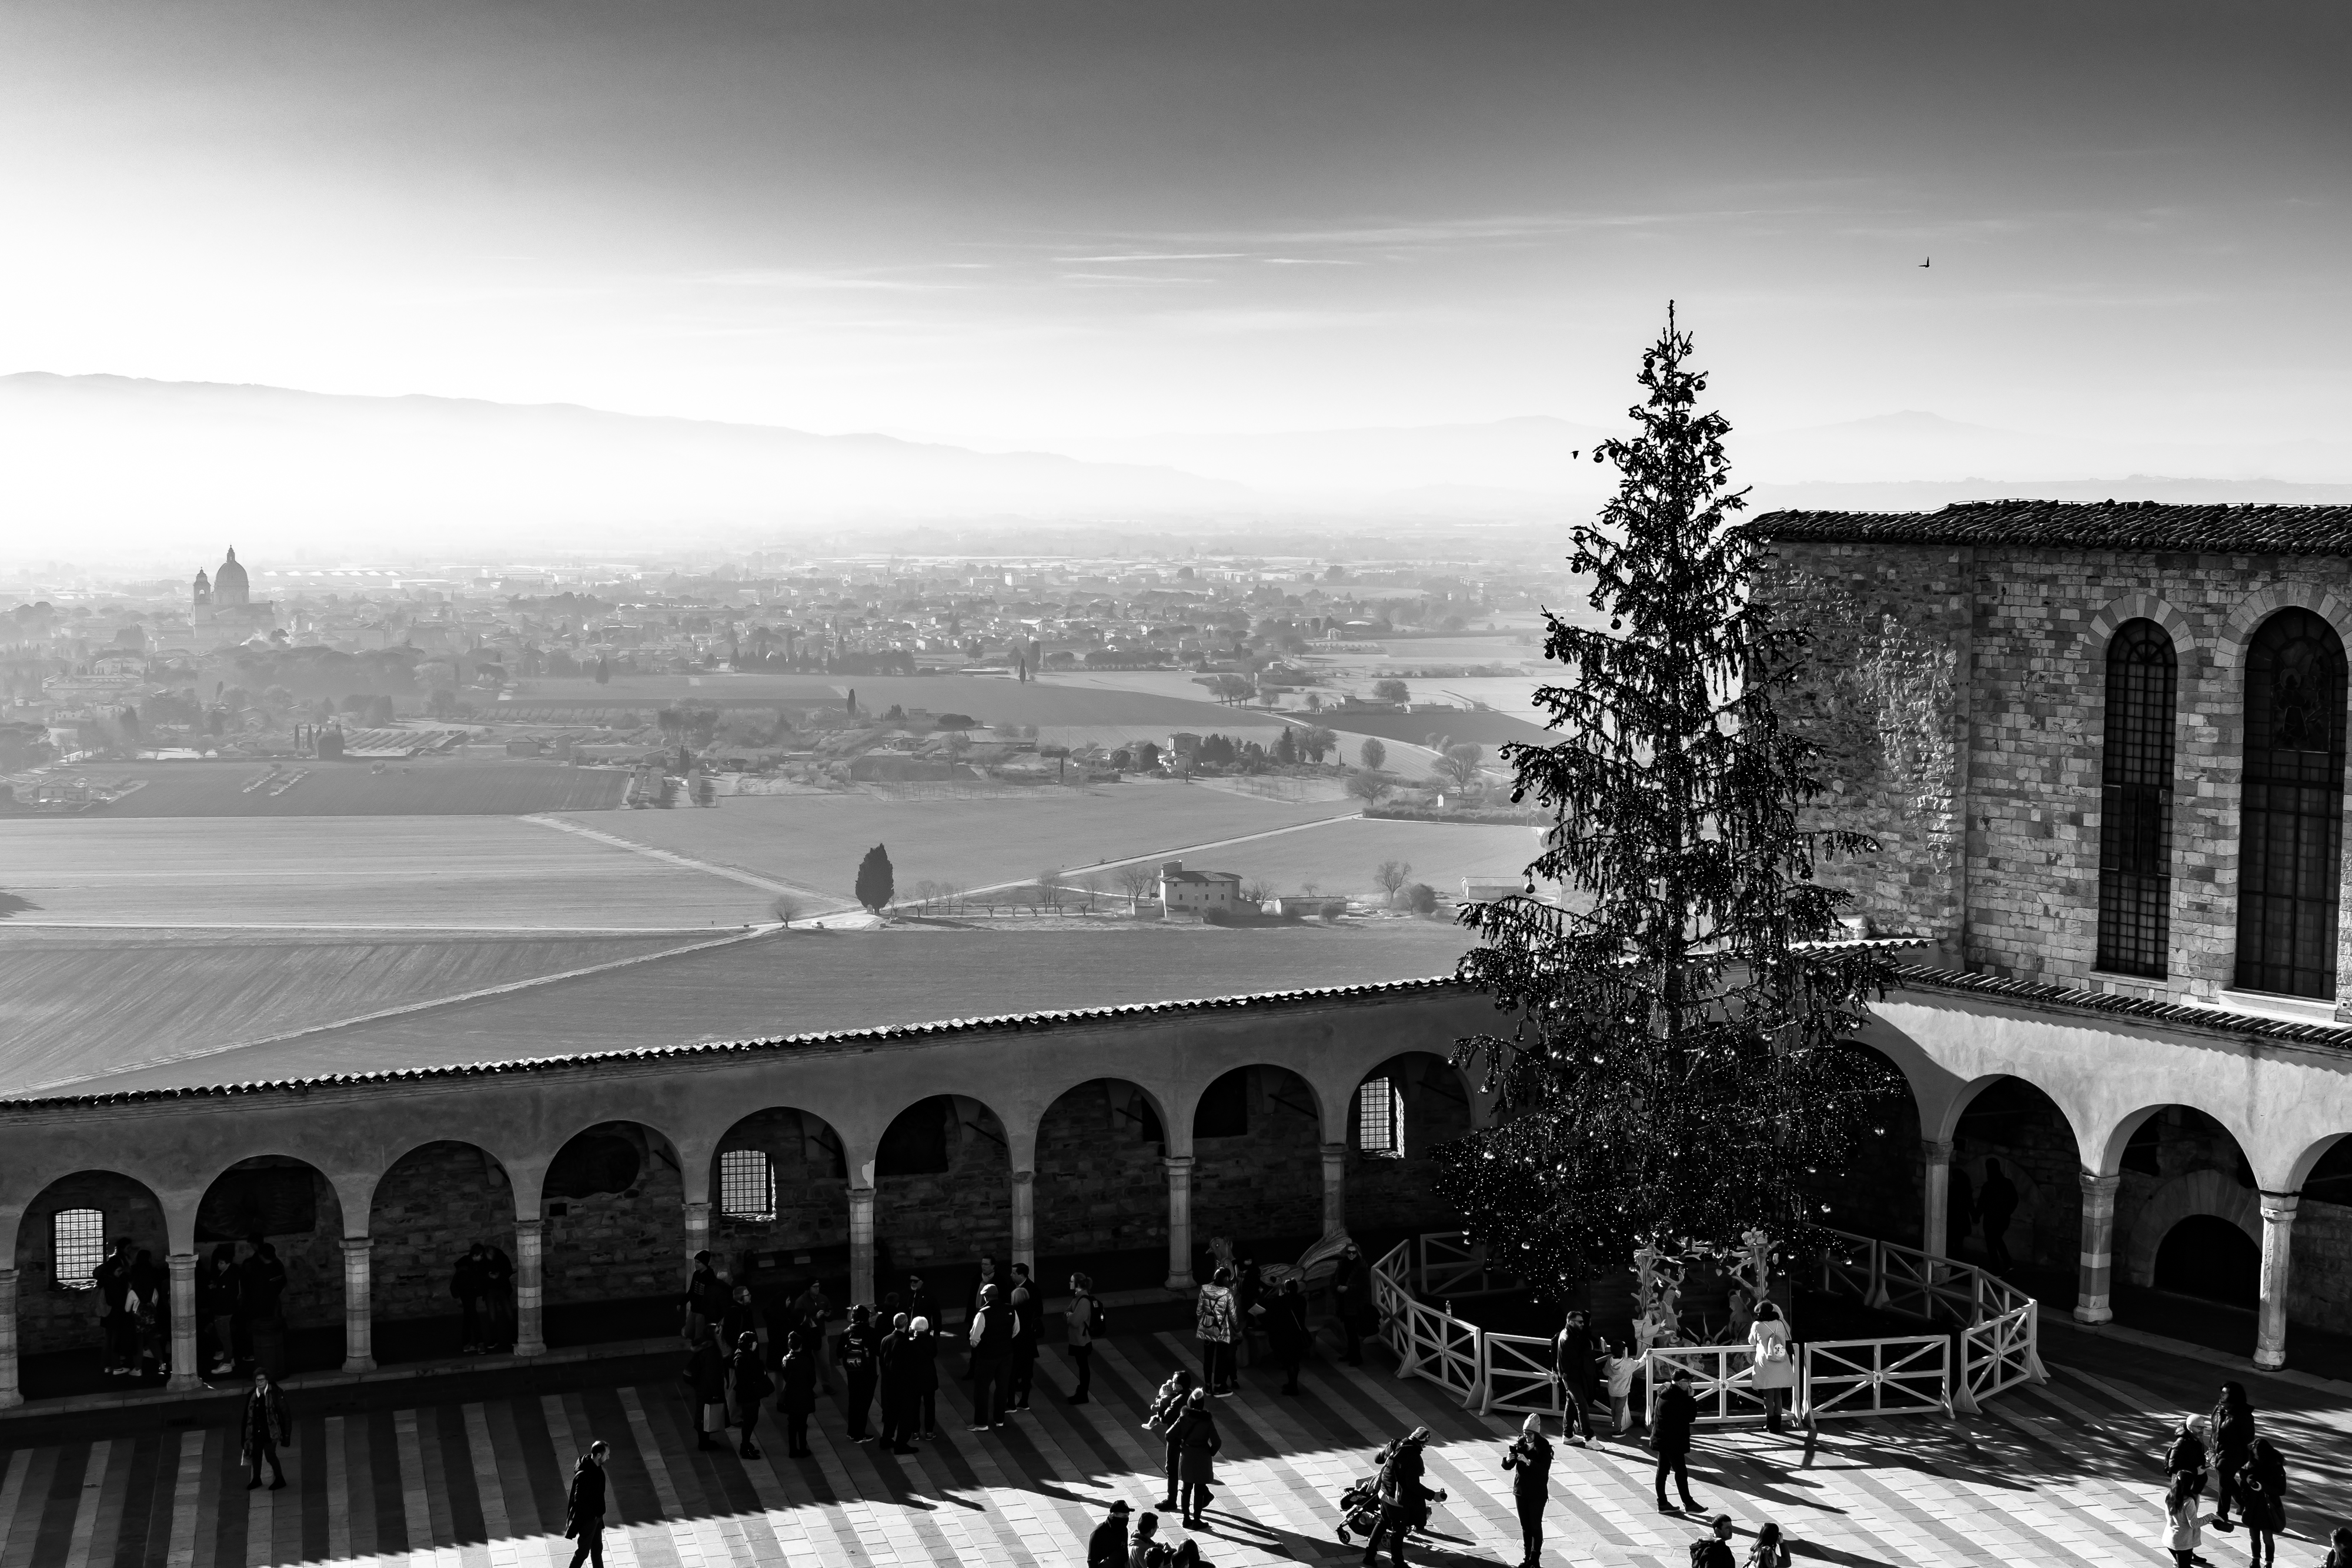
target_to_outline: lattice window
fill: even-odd
[[[1402,1103],[1392,1080],[1383,1077],[1369,1080],[1360,1085],[1356,1097],[1359,1148],[1366,1155],[1400,1159],[1403,1155]]]
[[[60,1210],[52,1218],[53,1277],[58,1287],[79,1290],[94,1288],[96,1269],[104,1261],[106,1251],[104,1215],[94,1207]]]
[[[725,1218],[761,1219],[772,1218],[775,1212],[774,1177],[771,1159],[765,1151],[751,1149],[728,1149],[719,1154],[719,1209]]]
[[[2177,659],[2170,637],[2152,620],[2127,621],[2115,634],[2107,653],[2101,807],[2097,968],[2159,978],[2167,974]]]
[[[2242,795],[2236,984],[2243,988],[2323,998],[2334,998],[2346,738],[2347,660],[2341,641],[2328,622],[2310,611],[2284,610],[2263,623],[2249,645],[2246,667],[2243,783]]]

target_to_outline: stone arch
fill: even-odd
[[[2332,1134],[2314,1141],[2300,1152],[2288,1168],[2287,1178],[2280,1190],[2294,1192],[2301,1191],[2321,1165],[2350,1134]],[[2352,1190],[2347,1190],[2345,1196],[2352,1198]]]
[[[340,1329],[344,1313],[341,1241],[347,1231],[341,1194],[331,1178],[309,1160],[273,1152],[240,1159],[215,1176],[198,1202],[194,1223],[194,1251],[202,1270],[224,1245],[235,1255],[249,1253],[248,1239],[257,1235],[269,1245],[287,1274],[279,1317],[292,1330]],[[316,1354],[297,1355],[295,1365],[338,1366],[342,1353],[321,1346]]]
[[[1436,1194],[1434,1149],[1471,1132],[1476,1124],[1475,1088],[1447,1055],[1413,1049],[1391,1056],[1364,1071],[1342,1113],[1346,1124],[1346,1213],[1349,1233],[1369,1237],[1459,1228],[1464,1218]],[[1382,1147],[1376,1142],[1385,1113],[1393,1113],[1392,1142]],[[1390,1104],[1367,1103],[1367,1086],[1384,1084]]]
[[[2283,609],[2305,609],[2329,622],[2347,645],[2352,647],[2352,603],[2330,587],[2310,580],[2282,580],[2270,581],[2231,609],[2211,648],[2215,662],[2221,669],[2234,673],[2242,670],[2247,646],[2261,625]]]
[[[117,1238],[130,1238],[135,1252],[145,1251],[159,1273],[166,1268],[169,1245],[165,1203],[150,1184],[116,1170],[93,1168],[69,1173],[47,1183],[27,1201],[17,1225],[12,1261],[16,1270],[16,1338],[26,1396],[93,1391],[109,1385],[102,1373],[105,1339],[88,1289],[53,1290],[55,1258],[54,1219],[62,1211],[95,1209],[101,1215],[100,1236],[107,1250]]]
[[[455,1354],[464,1342],[457,1304],[448,1291],[457,1258],[477,1239],[499,1249],[511,1260],[517,1257],[518,1178],[495,1154],[480,1145],[453,1139],[418,1143],[391,1162],[374,1185],[366,1218],[372,1241],[370,1279],[373,1353],[379,1364],[415,1360]]]
[[[2222,1172],[2209,1169],[2185,1173],[2165,1182],[2149,1195],[2131,1221],[2126,1258],[2127,1277],[2135,1286],[2153,1285],[2158,1251],[2165,1237],[2182,1220],[2194,1216],[2210,1216],[2231,1223],[2259,1247],[2263,1237],[2258,1194],[2252,1188],[2240,1186]]]
[[[1098,1291],[1158,1285],[1168,1274],[1166,1155],[1172,1148],[1163,1103],[1148,1086],[1129,1080],[1104,1076],[1072,1085],[1055,1097],[1040,1118],[1034,1140],[1034,1197],[1039,1276],[1055,1294],[1073,1268],[1086,1267]]]
[[[1824,1224],[1917,1245],[1923,1241],[1925,1174],[1923,1157],[1925,1117],[1918,1091],[1901,1060],[1874,1040],[1846,1041],[1847,1048],[1879,1059],[1892,1079],[1892,1089],[1878,1117],[1864,1126],[1847,1168],[1822,1185],[1822,1200],[1833,1207]]]
[[[675,1144],[664,1132],[635,1119],[610,1119],[583,1126],[560,1145],[540,1177],[540,1214],[542,1224],[542,1284],[548,1343],[572,1343],[657,1333],[672,1326],[670,1304],[677,1291],[684,1251],[685,1165]]]
[[[1205,1280],[1211,1239],[1223,1238],[1260,1260],[1294,1259],[1322,1236],[1322,1148],[1336,1112],[1307,1076],[1285,1065],[1260,1062],[1232,1068],[1203,1087],[1190,1108],[1192,1140],[1192,1218],[1194,1275]]]
[[[707,1165],[712,1206],[709,1247],[721,1271],[751,1288],[762,1303],[773,1293],[817,1281],[835,1301],[849,1299],[849,1168],[843,1136],[825,1118],[803,1107],[768,1106],[740,1117],[713,1141]],[[723,1177],[730,1155],[748,1151],[765,1155],[765,1213],[734,1206]]]
[[[1952,1145],[1951,1182],[1953,1220],[1946,1242],[1949,1256],[1998,1261],[2003,1251],[2018,1265],[2053,1270],[2071,1269],[2080,1255],[2083,1153],[2088,1145],[2073,1114],[2038,1085],[2015,1075],[1993,1074],[1973,1081],[1951,1100],[1943,1137]],[[2017,1206],[1996,1247],[1980,1206],[1994,1166],[2017,1194]],[[1958,1219],[1976,1211],[1967,1237],[1960,1235]]]
[[[892,1114],[872,1148],[877,1291],[911,1271],[922,1275],[928,1293],[943,1312],[966,1307],[980,1275],[980,1258],[993,1260],[994,1279],[1006,1280],[1012,1257],[1013,1137],[1006,1119],[987,1103],[964,1094],[942,1093],[918,1099]]]
[[[2137,593],[2119,597],[2100,609],[2088,622],[2084,632],[2084,644],[2093,663],[2104,660],[2109,643],[2121,625],[2135,619],[2147,619],[2161,626],[2173,642],[2176,653],[2186,670],[2195,642],[2191,622],[2179,608],[2158,595]]]

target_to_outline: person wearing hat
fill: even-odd
[[[1377,1483],[1380,1512],[1366,1542],[1362,1561],[1367,1568],[1373,1568],[1382,1542],[1388,1542],[1392,1568],[1402,1568],[1404,1539],[1409,1532],[1426,1520],[1429,1496],[1425,1488],[1423,1449],[1432,1433],[1426,1427],[1418,1427],[1393,1446],[1381,1466]]]
[[[1658,1397],[1652,1420],[1652,1444],[1656,1460],[1654,1485],[1657,1510],[1662,1513],[1674,1512],[1667,1500],[1666,1484],[1670,1475],[1678,1485],[1682,1512],[1695,1511],[1697,1506],[1690,1492],[1687,1465],[1697,1406],[1690,1387],[1692,1377],[1686,1367],[1676,1367],[1669,1385]]]
[[[1125,1500],[1115,1500],[1109,1505],[1107,1517],[1096,1527],[1089,1539],[1086,1568],[1126,1568],[1129,1562],[1128,1534],[1130,1507]]]
[[[1695,1543],[1691,1559],[1694,1568],[1738,1568],[1729,1544],[1734,1533],[1734,1522],[1728,1514],[1718,1514],[1711,1522],[1709,1539]]]
[[[2184,1479],[2189,1483],[2191,1497],[2201,1497],[2207,1480],[2208,1455],[2203,1435],[2209,1423],[2203,1415],[2192,1415],[2180,1420],[2176,1437],[2165,1454],[2165,1469],[2168,1486],[2175,1479]]]

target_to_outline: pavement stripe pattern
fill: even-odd
[[[562,1537],[565,1479],[591,1435],[614,1445],[606,1559],[617,1568],[959,1564],[1054,1565],[1083,1561],[1085,1538],[1114,1497],[1148,1510],[1164,1490],[1160,1442],[1139,1423],[1167,1368],[1192,1363],[1191,1342],[1163,1334],[1126,1336],[1098,1348],[1092,1403],[1066,1405],[1066,1365],[1054,1357],[1038,1378],[1038,1403],[999,1434],[971,1434],[965,1388],[948,1381],[940,1391],[940,1437],[908,1458],[847,1440],[836,1406],[820,1410],[808,1460],[785,1458],[780,1425],[762,1433],[762,1458],[699,1451],[677,1388],[647,1383],[298,1418],[285,1490],[246,1490],[233,1427],[192,1427],[0,1450],[0,1562],[68,1568],[268,1568],[293,1563],[367,1563],[390,1568],[564,1568],[573,1544]],[[1752,1432],[1707,1435],[1692,1468],[1702,1508],[1733,1514],[1744,1537],[1772,1518],[1798,1542],[1797,1559],[1845,1565],[2159,1563],[2158,1453],[2178,1407],[2200,1404],[2209,1374],[2086,1340],[2047,1385],[2011,1391],[1967,1421],[1909,1417],[1831,1426],[1808,1466],[1795,1439]],[[1284,1397],[1267,1369],[1246,1371],[1242,1396],[1216,1403],[1224,1446],[1202,1553],[1216,1567],[1356,1562],[1360,1551],[1336,1539],[1336,1493],[1367,1470],[1372,1448],[1413,1424],[1433,1428],[1431,1478],[1449,1493],[1409,1560],[1446,1568],[1517,1562],[1519,1537],[1509,1477],[1496,1463],[1511,1423],[1466,1413],[1433,1385],[1368,1368],[1310,1367],[1300,1396]],[[1675,1568],[1701,1522],[1655,1512],[1648,1456],[1625,1443],[1557,1449],[1543,1561],[1549,1568]],[[2263,1416],[2291,1461],[2289,1560],[2302,1562],[2352,1505],[2352,1406],[2306,1392]],[[2243,1536],[2208,1535],[2206,1552],[2242,1549]]]

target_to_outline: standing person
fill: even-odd
[[[1709,1536],[1693,1544],[1690,1560],[1693,1568],[1738,1568],[1729,1542],[1734,1533],[1734,1522],[1728,1514],[1719,1514],[1710,1523]]]
[[[847,1435],[855,1444],[868,1441],[867,1422],[879,1378],[879,1342],[867,1307],[861,1303],[852,1306],[849,1323],[836,1342],[835,1359],[845,1376],[845,1404]]]
[[[1301,1393],[1297,1379],[1310,1343],[1307,1300],[1299,1278],[1295,1274],[1286,1279],[1273,1298],[1265,1319],[1270,1347],[1286,1377],[1280,1392],[1293,1396]]]
[[[481,1274],[488,1327],[487,1337],[488,1348],[510,1351],[514,1343],[516,1322],[512,1261],[501,1248],[488,1242],[478,1243],[481,1256]]]
[[[1180,1497],[1180,1446],[1174,1427],[1188,1407],[1193,1388],[1191,1372],[1179,1367],[1156,1393],[1153,1404],[1142,1426],[1163,1438],[1166,1494],[1159,1507],[1163,1511],[1177,1510]]]
[[[1623,1437],[1633,1429],[1634,1421],[1632,1407],[1633,1385],[1643,1364],[1643,1358],[1634,1354],[1634,1344],[1625,1341],[1610,1351],[1605,1364],[1606,1387],[1612,1410],[1614,1435]]]
[[[1100,1301],[1093,1295],[1091,1277],[1082,1272],[1070,1275],[1070,1301],[1066,1312],[1066,1353],[1076,1370],[1075,1386],[1066,1402],[1076,1405],[1088,1403],[1090,1392],[1091,1361],[1095,1341],[1105,1322]]]
[[[741,1431],[738,1455],[748,1459],[761,1457],[753,1437],[764,1398],[775,1388],[766,1372],[756,1336],[747,1332],[739,1338],[730,1368],[736,1422]]]
[[[745,1333],[752,1333],[756,1340],[762,1324],[748,1285],[737,1284],[731,1290],[728,1302],[721,1311],[718,1322],[718,1339],[722,1345],[731,1346],[737,1344]]]
[[[1029,1407],[1044,1316],[1043,1294],[1034,1284],[1028,1266],[1015,1261],[1011,1267],[1012,1284],[1007,1304],[1012,1314],[1013,1334],[1006,1360],[1006,1409],[1025,1410]]]
[[[796,1338],[790,1342],[778,1373],[777,1411],[784,1417],[789,1458],[800,1458],[811,1457],[807,1443],[808,1422],[815,1408],[816,1396],[815,1353]]]
[[[1201,1287],[1196,1304],[1196,1337],[1201,1345],[1202,1382],[1203,1386],[1212,1396],[1223,1396],[1233,1392],[1232,1342],[1236,1330],[1231,1270],[1221,1266],[1215,1271],[1210,1283]]]
[[[929,1318],[917,1316],[909,1323],[910,1340],[906,1352],[908,1366],[908,1393],[910,1424],[922,1440],[936,1438],[936,1413],[938,1337]]]
[[[1988,1258],[1995,1271],[2006,1271],[2014,1265],[2004,1238],[2019,1203],[2018,1189],[2002,1172],[1997,1160],[1987,1158],[1985,1178],[1978,1202],[1978,1211],[1982,1222]]]
[[[719,1439],[728,1427],[727,1381],[730,1368],[728,1358],[713,1337],[707,1335],[690,1352],[683,1375],[693,1401],[698,1450],[713,1450],[720,1446]]]
[[[2188,1568],[2196,1562],[2202,1536],[2198,1510],[2198,1490],[2187,1475],[2176,1475],[2168,1487],[2164,1500],[2165,1519],[2161,1544],[2170,1551],[2176,1568]]]
[[[2165,1454],[2165,1464],[2168,1484],[2177,1478],[2187,1478],[2191,1484],[2193,1495],[2201,1496],[2207,1479],[2208,1452],[2203,1437],[2208,1419],[2201,1416],[2190,1416],[2181,1420],[2176,1438]]]
[[[290,1447],[293,1439],[278,1390],[265,1371],[257,1371],[243,1409],[240,1426],[241,1451],[251,1470],[247,1490],[259,1488],[261,1468],[266,1459],[272,1473],[270,1490],[280,1490],[286,1485],[278,1456],[279,1446]]]
[[[1005,1424],[1003,1405],[1005,1367],[1013,1333],[1013,1313],[999,1302],[997,1285],[991,1283],[982,1286],[966,1335],[970,1354],[969,1367],[972,1388],[973,1433],[1002,1428]]]
[[[136,1325],[127,1307],[132,1286],[131,1276],[135,1262],[134,1244],[128,1236],[115,1239],[111,1254],[94,1270],[93,1279],[99,1296],[106,1359],[104,1371],[107,1375],[134,1375],[138,1356]]]
[[[1115,1500],[1109,1504],[1106,1519],[1098,1523],[1089,1538],[1086,1568],[1129,1568],[1129,1505],[1123,1500]]]
[[[209,1370],[215,1376],[233,1373],[236,1364],[235,1327],[239,1298],[234,1244],[224,1242],[215,1247],[197,1280],[197,1307],[200,1327],[210,1329],[213,1343]]]
[[[606,1481],[604,1470],[609,1456],[608,1446],[603,1439],[593,1440],[577,1462],[567,1497],[564,1536],[578,1541],[570,1568],[580,1568],[583,1562],[603,1568],[602,1538],[606,1514]]]
[[[1776,1433],[1781,1431],[1783,1406],[1795,1385],[1796,1364],[1792,1354],[1790,1328],[1775,1303],[1768,1300],[1758,1303],[1748,1337],[1753,1360],[1752,1386],[1759,1392],[1765,1403],[1768,1430]]]
[[[714,1304],[725,1301],[726,1293],[713,1263],[708,1249],[696,1251],[688,1282],[681,1299],[685,1311],[682,1333],[689,1346],[716,1328],[715,1319],[722,1309],[715,1309]]]
[[[1425,1467],[1423,1451],[1430,1434],[1426,1427],[1418,1427],[1389,1449],[1378,1479],[1379,1515],[1366,1543],[1362,1561],[1367,1568],[1372,1568],[1383,1540],[1389,1544],[1392,1568],[1402,1568],[1404,1537],[1426,1517],[1428,1495],[1424,1483]]]
[[[1590,1326],[1589,1314],[1581,1309],[1570,1309],[1552,1343],[1554,1377],[1560,1388],[1563,1415],[1563,1440],[1572,1437],[1582,1447],[1591,1437],[1587,1407],[1591,1400],[1598,1347]]]
[[[2329,1540],[2330,1549],[2320,1568],[2352,1568],[2352,1527],[2338,1526],[2332,1531]]]
[[[476,1354],[483,1349],[482,1312],[483,1281],[479,1258],[479,1243],[474,1243],[459,1255],[452,1269],[449,1291],[461,1308],[461,1354]]]
[[[911,1337],[908,1316],[901,1311],[893,1315],[890,1331],[882,1337],[877,1348],[877,1387],[880,1414],[880,1440],[895,1454],[913,1454],[911,1403],[908,1396],[908,1355]]]
[[[270,1345],[277,1371],[282,1375],[283,1340],[279,1301],[288,1284],[288,1273],[272,1243],[257,1232],[248,1238],[249,1253],[240,1267],[240,1295],[248,1317],[249,1333],[257,1333]],[[261,1340],[250,1345],[257,1361],[262,1360]]]
[[[1748,1553],[1745,1568],[1792,1568],[1791,1552],[1784,1539],[1780,1527],[1776,1523],[1769,1521],[1759,1527],[1757,1538]]]
[[[2236,1381],[2223,1381],[2209,1421],[2218,1501],[2214,1521],[2216,1527],[2227,1531],[2239,1473],[2247,1463],[2255,1437],[2255,1417],[2244,1386]]]
[[[992,1257],[982,1256],[978,1260],[976,1280],[968,1294],[965,1324],[968,1331],[980,1308],[982,1295],[992,1290],[996,1291],[1001,1299],[1004,1289],[998,1281],[995,1263]]]
[[[2239,1498],[2242,1521],[2249,1535],[2250,1568],[2269,1568],[2275,1559],[2275,1537],[2285,1530],[2284,1498],[2286,1486],[2283,1458],[2267,1437],[2256,1437],[2252,1443],[2247,1459],[2239,1475]]]
[[[1653,1418],[1652,1444],[1656,1458],[1654,1482],[1657,1510],[1662,1513],[1675,1512],[1667,1504],[1666,1483],[1670,1475],[1676,1480],[1683,1511],[1695,1511],[1698,1505],[1691,1496],[1686,1465],[1698,1406],[1690,1388],[1691,1375],[1687,1369],[1677,1367],[1667,1388],[1658,1397]]]
[[[126,1301],[138,1344],[136,1368],[141,1375],[168,1376],[170,1364],[169,1349],[168,1273],[154,1263],[150,1250],[138,1249],[131,1271],[132,1289]]]
[[[1171,1441],[1179,1450],[1179,1478],[1182,1521],[1188,1527],[1205,1528],[1203,1515],[1211,1498],[1214,1478],[1213,1459],[1222,1446],[1209,1389],[1200,1386],[1192,1391],[1188,1406],[1171,1431]]]
[[[1333,1301],[1345,1350],[1345,1360],[1348,1365],[1361,1366],[1361,1341],[1366,1332],[1361,1325],[1371,1309],[1370,1273],[1356,1245],[1349,1240],[1336,1265],[1330,1280]]]
[[[940,1322],[936,1305],[921,1276],[910,1273],[907,1279],[903,1306],[910,1320],[925,1319],[936,1329]]]
[[[1543,1431],[1541,1416],[1530,1412],[1524,1420],[1521,1432],[1503,1458],[1504,1468],[1514,1471],[1514,1496],[1523,1536],[1522,1568],[1538,1568],[1542,1546],[1544,1511],[1548,1501],[1548,1477],[1552,1459],[1552,1448]]]

